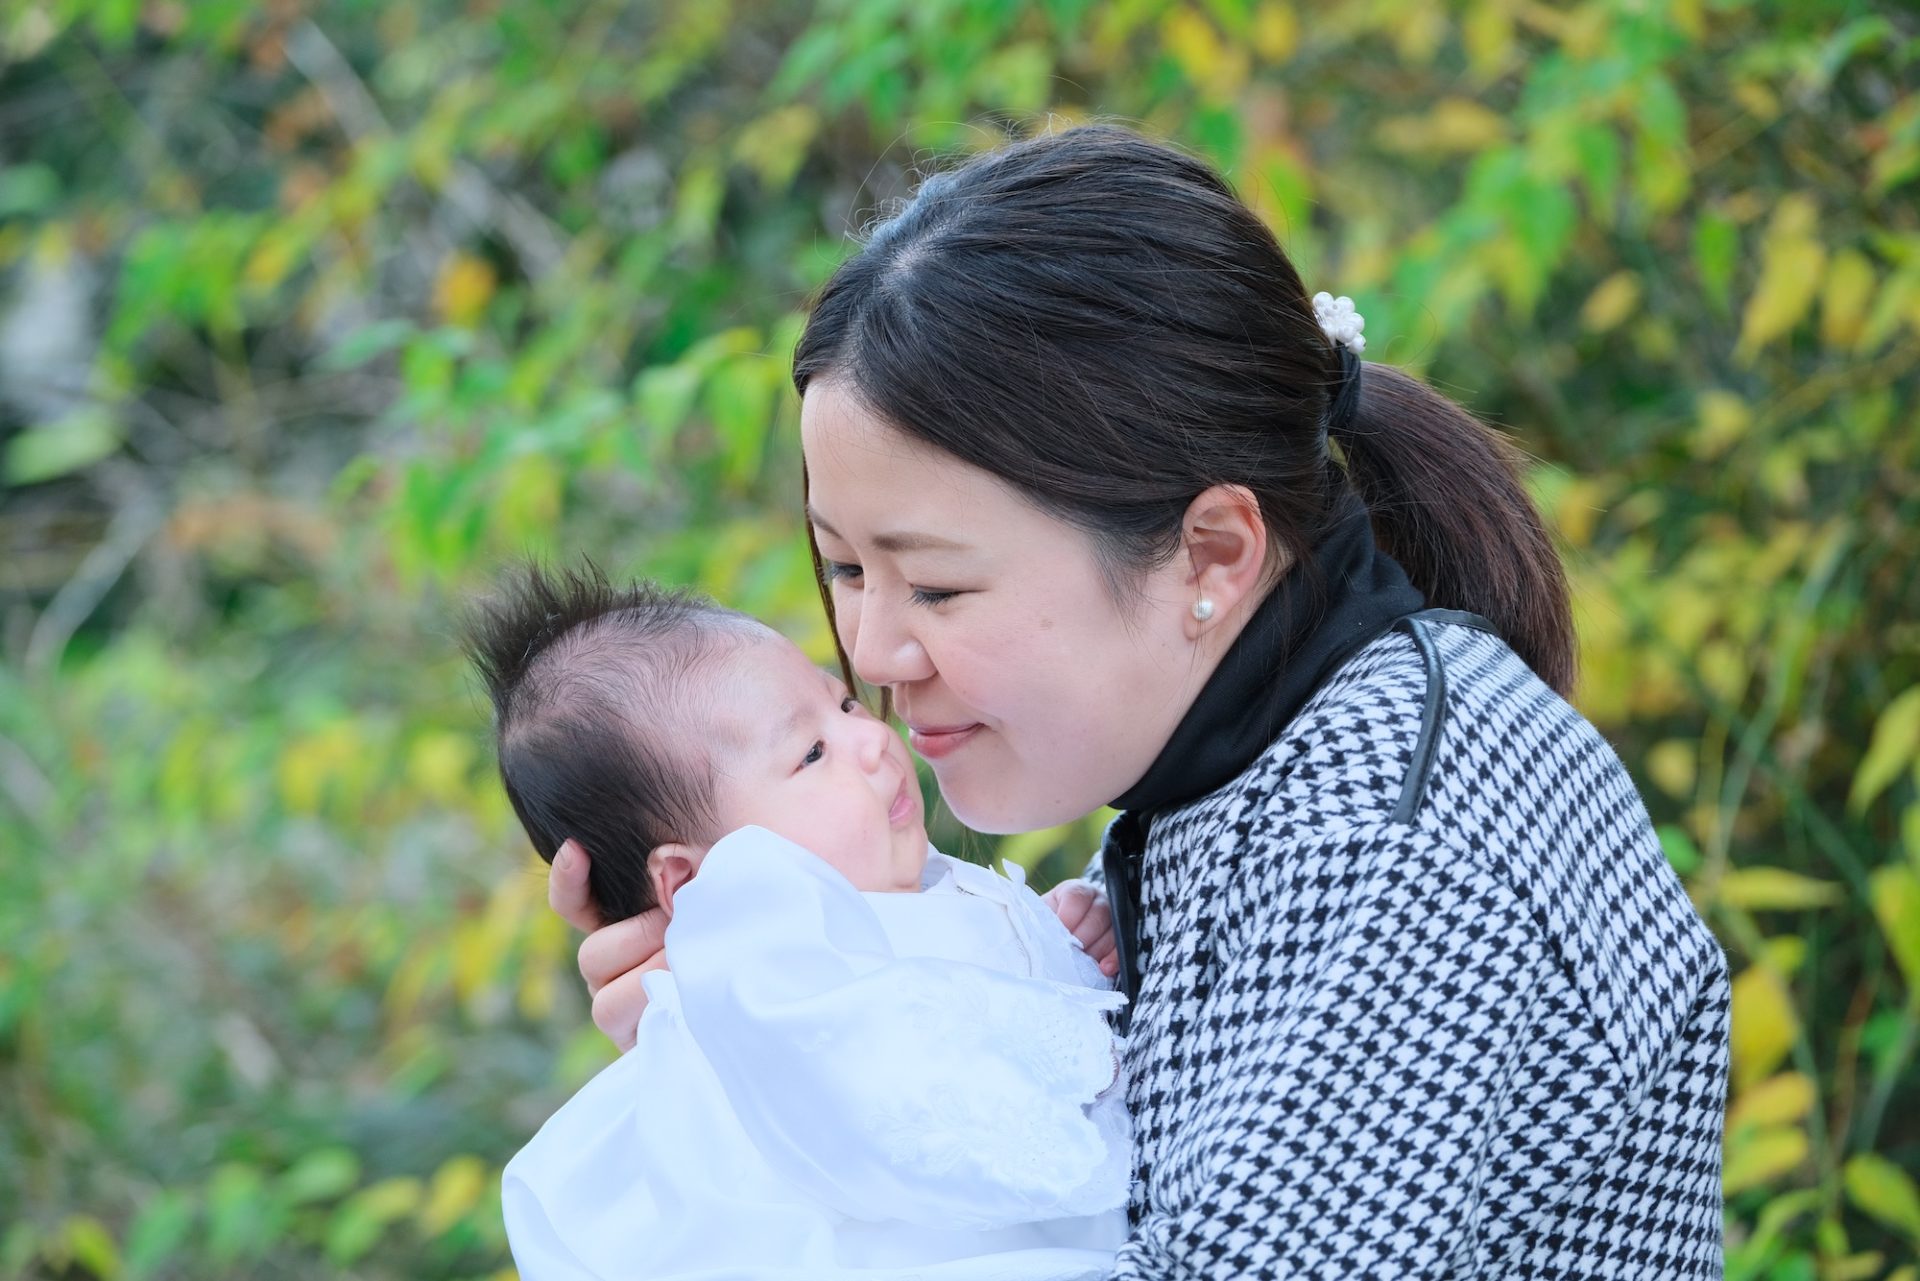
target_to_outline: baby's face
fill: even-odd
[[[811,664],[793,643],[771,633],[742,647],[712,694],[721,731],[709,746],[716,774],[714,807],[722,833],[756,824],[801,845],[837,869],[860,891],[918,891],[927,853],[923,803],[911,758],[902,738],[850,696],[843,682]]]

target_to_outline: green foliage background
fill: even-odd
[[[803,301],[918,166],[1054,122],[1104,115],[1177,139],[1216,160],[1279,231],[1311,286],[1351,294],[1368,319],[1369,356],[1421,371],[1518,436],[1576,578],[1586,668],[1580,704],[1620,748],[1737,976],[1727,1165],[1729,1276],[1915,1279],[1920,1233],[1920,538],[1920,20],[1904,6],[1751,0],[772,0],[381,0],[7,0],[0,12],[0,1277],[508,1276],[494,1185],[503,1159],[611,1051],[589,1026],[567,936],[489,772],[481,710],[450,645],[449,611],[512,552],[592,550],[605,564],[698,584],[826,651],[797,514],[796,406],[785,375]],[[1054,878],[1087,857],[1094,826],[1004,841],[999,850]]]

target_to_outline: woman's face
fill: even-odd
[[[1192,591],[1178,562],[1147,575],[1137,601],[1124,608],[1113,599],[1085,531],[1042,512],[998,478],[889,427],[834,381],[815,381],[803,399],[802,432],[810,486],[810,514],[831,581],[839,637],[862,680],[890,688],[915,750],[931,763],[944,798],[960,821],[980,832],[1022,832],[1070,821],[1112,801],[1145,773],[1205,680],[1188,630]]]

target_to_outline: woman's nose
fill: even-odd
[[[854,630],[853,643],[847,648],[855,670],[863,681],[875,686],[894,685],[924,679],[932,675],[932,667],[924,649],[903,622],[899,612],[876,602],[874,593],[869,591],[853,621]]]

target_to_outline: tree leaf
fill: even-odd
[[[1822,343],[1830,347],[1846,348],[1856,344],[1864,330],[1867,310],[1876,284],[1875,274],[1871,263],[1859,250],[1848,248],[1835,253],[1822,291],[1820,329]]]
[[[1871,877],[1869,884],[1873,910],[1897,964],[1904,974],[1909,990],[1909,1002],[1920,1001],[1920,878],[1911,867],[1896,864],[1878,869]]]
[[[1785,982],[1772,967],[1756,964],[1743,971],[1732,983],[1731,1047],[1734,1079],[1742,1089],[1770,1075],[1786,1056],[1798,1036],[1798,1020]]]
[[[1677,874],[1684,876],[1691,875],[1701,867],[1702,857],[1695,843],[1685,830],[1675,825],[1662,825],[1657,830],[1666,857]]]
[[[1790,1172],[1807,1158],[1809,1146],[1806,1134],[1798,1126],[1782,1126],[1764,1129],[1730,1146],[1723,1163],[1723,1192],[1728,1196],[1772,1181]]]
[[[1819,292],[1826,259],[1826,249],[1814,236],[1817,212],[1810,196],[1800,193],[1784,198],[1776,212],[1762,246],[1761,276],[1744,312],[1736,357],[1750,365],[1761,348],[1790,332],[1808,312]]]
[[[1831,906],[1844,901],[1845,893],[1840,885],[1774,867],[1746,867],[1728,872],[1718,883],[1718,897],[1729,905],[1750,910],[1794,910]]]
[[[1843,1181],[1849,1200],[1865,1214],[1904,1234],[1912,1241],[1920,1242],[1920,1190],[1908,1174],[1886,1157],[1873,1153],[1860,1153],[1849,1159],[1843,1170]]]
[[[1817,1101],[1817,1086],[1812,1079],[1799,1072],[1785,1072],[1762,1081],[1739,1094],[1728,1111],[1727,1126],[1729,1133],[1745,1127],[1773,1127],[1797,1122],[1810,1112]]]
[[[1855,773],[1849,793],[1849,808],[1856,814],[1861,812],[1920,756],[1920,685],[1906,690],[1887,704],[1876,719],[1869,746]]]
[[[119,450],[121,442],[121,427],[112,412],[103,407],[87,407],[59,420],[32,427],[16,435],[7,445],[5,475],[8,483],[18,485],[37,484],[84,469]]]

